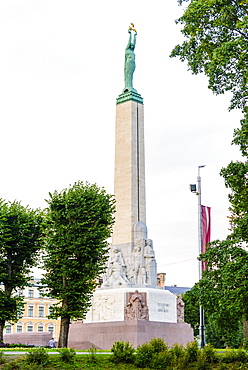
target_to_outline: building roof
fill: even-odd
[[[188,287],[184,287],[170,286],[165,286],[164,289],[170,291],[171,293],[179,295],[180,294],[185,293],[185,292],[190,290],[192,288]]]

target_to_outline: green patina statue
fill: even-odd
[[[129,40],[127,46],[125,50],[125,62],[124,69],[125,87],[123,91],[123,93],[130,91],[132,91],[136,92],[136,91],[133,87],[133,74],[135,70],[135,55],[134,51],[136,42],[136,37],[137,33],[133,23],[131,23],[131,25],[128,30],[129,34]]]

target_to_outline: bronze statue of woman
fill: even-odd
[[[128,91],[136,91],[133,87],[133,74],[135,70],[135,55],[134,51],[136,42],[136,37],[137,33],[135,29],[133,27],[129,27],[128,31],[130,35],[129,36],[129,40],[127,46],[125,50],[125,62],[124,69],[125,87],[123,91],[124,93]],[[133,40],[132,39],[132,31],[134,31]]]

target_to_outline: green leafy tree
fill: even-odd
[[[227,167],[221,170],[221,174],[224,178],[226,187],[230,189],[230,235],[223,241],[218,240],[210,244],[205,254],[200,257],[207,262],[207,269],[203,274],[202,278],[195,288],[195,293],[198,292],[209,321],[215,328],[216,333],[222,336],[227,344],[235,345],[240,339],[240,328],[247,317],[247,301],[248,271],[247,267],[248,257],[246,249],[248,238],[248,170],[247,158],[248,152],[248,110],[247,106],[248,92],[248,2],[243,0],[191,0],[183,15],[176,21],[182,25],[182,32],[185,37],[185,41],[174,48],[171,54],[172,57],[179,57],[181,61],[187,61],[189,69],[193,74],[204,73],[208,78],[209,83],[208,87],[217,95],[229,91],[232,95],[229,109],[238,108],[245,114],[240,128],[235,130],[233,144],[239,145],[244,161],[231,162]],[[180,5],[188,0],[178,0]]]
[[[185,40],[181,45],[177,45],[173,50],[171,54],[172,58],[178,56],[183,61],[187,60],[189,69],[195,74],[203,72],[209,78],[209,88],[215,93],[219,95],[229,90],[232,94],[230,109],[234,107],[243,109],[247,105],[248,93],[248,3],[244,0],[191,0],[188,6],[181,17],[176,21],[183,26],[181,33],[185,36]],[[188,0],[178,0],[180,4]]]
[[[242,154],[245,159],[245,162],[232,162],[225,168],[220,171],[225,180],[225,184],[230,190],[229,198],[230,202],[230,235],[223,241],[217,240],[210,243],[206,251],[201,257],[206,263],[207,269],[203,273],[202,279],[193,288],[186,297],[193,306],[195,301],[201,299],[207,318],[207,328],[212,336],[211,344],[215,344],[218,337],[228,345],[232,346],[236,346],[242,341],[242,326],[248,319],[248,309],[247,305],[248,297],[248,255],[247,251],[248,233],[248,169],[247,165],[248,143],[248,132],[247,128],[248,122],[246,111],[245,117],[241,122],[241,128],[235,131],[233,143],[239,145]],[[190,323],[194,323],[192,316],[193,312],[189,314]],[[244,333],[245,338],[248,333]]]
[[[104,269],[106,260],[108,253],[108,247],[107,238],[110,237],[114,220],[114,201],[113,196],[107,194],[104,189],[100,188],[96,185],[91,185],[87,183],[79,182],[69,188],[59,192],[55,191],[47,202],[49,206],[47,213],[47,231],[46,254],[44,258],[44,267],[46,271],[43,281],[49,288],[51,297],[58,299],[59,303],[53,307],[52,317],[55,318],[61,317],[61,321],[60,334],[58,347],[67,347],[70,320],[75,319],[83,318],[90,304],[90,299],[96,284],[96,279]]]
[[[42,213],[38,210],[34,210],[23,206],[17,201],[10,203],[0,198],[0,279],[2,286],[0,293],[0,341],[3,342],[3,331],[6,321],[11,322],[17,321],[23,307],[23,299],[16,294],[18,289],[22,289],[27,285],[30,278],[31,269],[37,264],[38,258],[38,254],[43,245],[42,224],[43,220]]]
[[[231,239],[237,239],[244,243],[248,243],[248,164],[247,160],[248,154],[248,113],[245,108],[245,113],[244,118],[241,122],[241,128],[235,130],[233,144],[239,145],[242,156],[246,160],[242,161],[232,162],[225,168],[221,169],[221,174],[224,178],[226,187],[230,189],[229,200],[231,204],[230,209],[231,214],[230,218],[231,232]]]
[[[244,161],[231,162],[227,167],[221,170],[221,174],[224,178],[226,187],[230,189],[229,199],[230,203],[230,235],[223,241],[218,240],[211,243],[202,257],[207,262],[207,269],[204,273],[200,283],[203,304],[205,309],[217,324],[219,333],[222,333],[227,343],[231,343],[235,346],[234,342],[240,340],[240,328],[248,319],[248,310],[247,306],[248,296],[247,292],[248,282],[248,255],[247,251],[248,235],[248,164],[247,160],[248,150],[248,116],[245,108],[244,111],[244,118],[241,122],[241,128],[235,130],[233,144],[239,145]],[[248,336],[245,332],[243,336]]]
[[[216,325],[217,332],[224,340],[226,344],[233,346],[237,345],[237,342],[243,338],[240,335],[240,329],[243,323],[248,317],[248,309],[247,305],[248,295],[247,291],[248,281],[248,254],[244,249],[241,243],[234,239],[228,239],[224,241],[215,241],[211,243],[207,249],[206,253],[202,256],[207,264],[207,268],[198,284],[201,301],[207,315]]]
[[[200,290],[198,284],[195,284],[192,289],[183,294],[183,299],[185,303],[185,322],[190,324],[194,332],[194,337],[197,338],[199,333],[200,317],[199,313],[200,301]],[[219,334],[215,321],[207,316],[205,311],[205,326],[206,342],[212,344],[216,348],[222,348],[224,343],[222,339],[222,335]]]
[[[199,324],[200,326],[199,319],[199,305],[200,307],[199,300],[199,292],[197,288],[197,285],[194,285],[190,290],[185,293],[184,292],[182,297],[185,304],[184,315],[184,320],[185,322],[190,324],[194,332],[194,337],[197,337],[199,333]]]

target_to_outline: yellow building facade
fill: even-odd
[[[47,292],[48,296],[41,294],[47,291],[40,285],[40,279],[35,279],[30,281],[30,285],[23,290],[19,290],[16,294],[24,296],[24,302],[25,302],[23,315],[20,318],[17,323],[13,324],[9,323],[6,323],[4,331],[4,334],[10,333],[35,332],[50,332],[52,338],[53,336],[57,341],[59,337],[60,319],[55,320],[53,319],[47,319],[50,312],[51,306],[57,302],[57,300],[49,297],[49,292]]]

